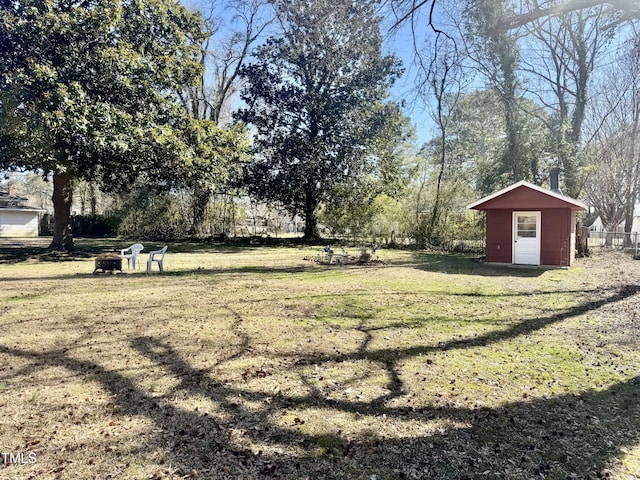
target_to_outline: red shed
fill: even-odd
[[[493,263],[551,266],[570,266],[575,255],[575,228],[577,211],[586,210],[586,206],[582,203],[564,195],[558,190],[548,190],[525,181],[521,181],[471,204],[466,208],[486,211],[486,261]]]

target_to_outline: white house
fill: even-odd
[[[0,237],[37,237],[39,233],[39,220],[40,214],[45,210],[26,206],[27,198],[22,197],[15,195],[10,185],[9,191],[0,191]]]
[[[588,227],[591,232],[601,232],[605,231],[603,223],[600,216],[597,216],[595,220]]]
[[[640,203],[635,204],[633,221],[631,231],[632,233],[639,232],[640,234]],[[591,232],[605,232],[604,226],[600,216],[597,216],[595,220],[588,227]],[[616,227],[615,233],[624,233],[624,228],[625,222],[623,221]]]
[[[632,232],[640,232],[640,203],[639,203],[635,205],[633,222],[632,227]]]

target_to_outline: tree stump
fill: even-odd
[[[576,257],[588,257],[589,255],[588,238],[589,240],[589,228],[585,227],[578,223],[576,226],[576,240],[575,245],[576,253]]]

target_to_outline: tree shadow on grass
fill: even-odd
[[[51,251],[44,247],[0,247],[0,264],[12,264],[25,262],[29,260],[35,260],[48,263],[67,262],[82,261],[95,256],[101,253],[111,253],[114,251],[107,249],[100,251],[77,250],[72,252],[61,252]]]
[[[633,378],[602,391],[588,391],[579,395],[572,394],[512,403],[498,408],[427,407],[415,409],[387,407],[383,402],[333,401],[321,396],[297,397],[277,396],[261,409],[247,411],[235,399],[242,398],[257,402],[264,401],[266,393],[215,385],[207,374],[192,368],[169,347],[156,339],[142,337],[134,340],[134,348],[183,380],[178,388],[209,397],[231,413],[235,413],[243,427],[261,426],[251,436],[256,443],[275,447],[279,445],[303,447],[308,454],[296,458],[288,454],[276,455],[266,461],[278,473],[290,478],[299,478],[300,471],[315,472],[325,478],[369,478],[373,474],[386,478],[476,478],[481,475],[490,478],[531,478],[535,476],[562,478],[601,478],[611,464],[623,454],[625,448],[636,445],[640,440],[640,404],[636,401],[640,390],[640,378]],[[301,406],[346,412],[377,417],[381,423],[394,422],[448,422],[448,427],[438,429],[432,435],[385,439],[375,437],[346,439],[334,431],[330,443],[331,456],[318,458],[319,437],[273,425],[272,420],[275,412]],[[352,471],[353,465],[358,465],[359,473]]]
[[[75,240],[76,249],[71,252],[61,252],[49,250],[46,244],[50,243],[50,239],[39,238],[35,239],[26,238],[24,239],[0,239],[0,264],[20,263],[32,259],[44,262],[55,262],[81,260],[105,253],[116,253],[134,243],[140,243],[136,240],[109,238],[79,238]],[[268,248],[258,244],[244,243],[237,243],[169,242],[171,253],[189,253],[242,254]],[[162,248],[168,242],[142,241],[145,246],[144,253]]]
[[[412,267],[418,270],[437,273],[452,274],[463,274],[494,277],[514,277],[533,278],[538,277],[544,273],[548,268],[535,266],[517,265],[494,265],[485,263],[479,260],[478,256],[473,256],[451,253],[417,252],[413,252],[408,260],[395,262],[394,265]]]
[[[130,340],[131,348],[177,381],[170,391],[159,396],[148,391],[118,370],[108,368],[96,362],[77,358],[68,350],[35,351],[0,345],[0,354],[32,361],[31,369],[22,369],[19,375],[26,376],[41,368],[63,367],[74,374],[85,375],[89,372],[111,397],[115,413],[127,417],[143,416],[154,424],[139,452],[141,457],[157,451],[174,467],[176,476],[187,476],[192,469],[211,479],[320,478],[334,479],[403,478],[459,479],[464,478],[604,478],[609,468],[623,456],[626,449],[640,443],[640,382],[637,376],[602,390],[588,390],[580,394],[567,394],[549,398],[527,398],[496,407],[468,408],[451,403],[417,408],[392,406],[391,400],[405,393],[401,378],[397,373],[401,360],[427,352],[486,346],[522,335],[638,293],[639,286],[628,286],[600,300],[585,303],[567,312],[540,319],[527,319],[512,327],[477,338],[454,340],[437,345],[395,351],[371,350],[365,337],[362,348],[341,356],[342,360],[370,359],[381,363],[388,372],[390,393],[371,400],[328,398],[316,389],[305,395],[280,393],[243,386],[242,382],[223,383],[215,378],[211,369],[197,369],[165,340],[142,335]],[[355,423],[369,419],[382,425],[396,424],[398,433],[406,423],[422,427],[410,436],[400,434],[385,438],[375,432],[347,437],[339,431],[326,431],[319,435],[300,428],[302,419],[286,425],[279,421],[287,410],[295,409],[324,410],[327,414],[352,414]],[[173,399],[185,396],[205,397],[215,404],[219,414],[178,406]],[[218,362],[223,363],[239,355],[251,358],[250,339],[246,338],[239,352]],[[335,362],[339,358],[308,355],[306,363]],[[117,457],[118,450],[96,454]],[[73,463],[62,467],[72,477]],[[50,476],[55,472],[53,467],[42,472]]]
[[[177,278],[192,277],[196,275],[203,276],[238,275],[257,274],[266,275],[271,274],[276,275],[302,273],[310,271],[310,269],[304,266],[276,266],[272,267],[258,266],[240,266],[225,268],[196,268],[192,270],[182,270],[176,271],[166,270],[161,275],[155,266],[150,274],[146,274],[146,262],[141,269],[134,271],[129,271],[125,268],[120,272],[92,272],[94,264],[87,264],[87,271],[84,273],[73,273],[67,274],[32,277],[21,277],[1,278],[2,281],[46,280],[54,280],[58,281],[69,280],[77,280],[81,278],[90,279],[111,279],[116,278],[123,282],[132,281],[139,282],[141,278]],[[77,258],[77,260],[86,260],[83,258]]]
[[[529,478],[540,476],[546,478],[602,478],[608,469],[624,454],[624,450],[640,442],[640,406],[636,398],[640,391],[640,379],[633,378],[602,391],[589,390],[579,395],[570,394],[511,403],[502,407],[473,409],[456,407],[394,408],[388,402],[404,391],[397,369],[402,359],[425,352],[411,349],[391,352],[369,352],[367,337],[357,352],[341,356],[342,360],[369,358],[382,362],[388,372],[390,393],[371,401],[329,399],[316,390],[306,396],[279,395],[262,409],[247,411],[233,400],[239,397],[261,403],[269,393],[217,385],[211,390],[201,388],[212,380],[208,376],[194,370],[169,346],[153,338],[141,337],[133,342],[133,348],[183,380],[179,388],[209,397],[228,410],[235,411],[249,425],[262,425],[265,431],[254,435],[254,442],[266,445],[302,446],[308,453],[296,459],[287,454],[273,456],[267,463],[279,473],[294,479],[300,470],[314,472],[322,478],[369,478],[373,474],[390,478],[476,478],[481,475],[490,478]],[[376,417],[382,421],[448,422],[448,426],[429,435],[387,439],[373,438],[346,439],[332,432],[330,441],[272,424],[274,411],[296,407],[325,409],[329,412],[343,412]],[[583,304],[567,312],[542,319],[528,319],[514,327],[479,338],[456,340],[433,347],[432,352],[488,345],[522,335],[638,293],[640,286],[624,286],[610,296]],[[329,443],[330,456],[318,459],[317,448]],[[312,362],[332,362],[337,359],[323,357]],[[299,467],[292,470],[291,462]],[[357,464],[359,471],[351,470]]]
[[[301,356],[301,362],[312,364],[349,360],[362,360],[385,361],[389,358],[394,358],[398,360],[419,355],[424,355],[442,351],[464,349],[489,346],[496,343],[532,333],[543,328],[599,308],[608,304],[618,302],[640,293],[640,285],[626,285],[609,292],[603,292],[608,294],[599,299],[588,301],[556,314],[540,317],[524,319],[504,329],[493,330],[482,335],[467,338],[455,339],[433,345],[421,345],[399,350],[394,348],[371,350],[363,349],[352,354],[318,355]],[[599,293],[603,293],[600,289]]]
[[[530,479],[534,478],[583,479],[609,478],[609,472],[624,456],[626,451],[640,443],[640,404],[636,401],[640,391],[640,378],[636,377],[602,391],[588,391],[578,395],[568,394],[546,399],[524,400],[496,408],[430,407],[412,410],[383,409],[384,417],[380,418],[380,412],[373,412],[379,419],[381,425],[397,420],[409,423],[433,424],[433,433],[405,438],[372,438],[349,441],[336,437],[335,457],[352,456],[361,469],[357,478],[368,478],[372,473],[381,478],[467,479],[486,478]],[[339,459],[333,463],[337,467],[327,478],[340,478],[350,471],[341,468]],[[314,469],[313,461],[307,457],[308,469]]]
[[[496,408],[429,407],[412,410],[369,406],[361,418],[374,417],[382,424],[392,422],[437,423],[438,427],[428,434],[397,438],[382,438],[372,435],[345,439],[337,431],[318,436],[300,432],[294,421],[289,428],[274,424],[273,419],[296,404],[300,399],[279,396],[265,403],[265,394],[220,385],[205,371],[194,369],[168,346],[149,337],[134,340],[135,348],[182,380],[176,390],[208,397],[222,408],[231,420],[218,420],[208,413],[177,407],[165,398],[154,397],[127,378],[93,363],[72,358],[61,352],[37,353],[1,348],[2,352],[20,356],[27,354],[42,365],[62,366],[77,374],[90,372],[112,397],[115,414],[127,417],[142,416],[153,422],[153,435],[145,439],[145,448],[138,453],[144,457],[157,450],[173,468],[176,475],[181,477],[196,469],[205,478],[263,479],[268,478],[301,478],[309,474],[318,478],[343,478],[368,479],[374,474],[381,478],[433,478],[437,479],[508,478],[604,478],[608,468],[640,439],[640,381],[635,378],[600,391],[519,402]],[[305,399],[306,408],[327,408],[324,400]],[[260,402],[263,407],[248,409],[243,406],[239,397]],[[62,467],[55,465],[48,473],[66,468],[68,475],[73,475],[73,463]],[[248,448],[232,435],[231,429],[255,446]],[[117,449],[109,453],[95,452],[117,460]],[[336,405],[331,405],[327,412],[336,412]]]

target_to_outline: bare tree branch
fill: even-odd
[[[555,17],[574,11],[600,6],[608,5],[607,13],[624,14],[612,22],[609,27],[613,27],[623,22],[635,19],[640,19],[640,3],[636,0],[569,0],[567,1],[560,1],[550,6],[542,8],[535,1],[535,7],[528,11],[516,14],[503,20],[498,26],[502,31],[510,31],[526,25],[536,20]],[[396,14],[397,19],[390,29],[395,30],[411,18],[420,10],[429,5],[430,12],[429,25],[436,33],[440,31],[434,25],[432,15],[438,0],[391,0],[391,8]]]
[[[634,0],[570,0],[559,2],[551,7],[543,8],[537,7],[529,11],[509,17],[499,24],[499,27],[506,31],[513,30],[526,25],[536,20],[547,18],[560,16],[573,11],[586,9],[592,7],[608,5],[611,7],[606,10],[607,13],[622,12],[626,12],[628,18],[640,18],[640,6],[638,2]]]

